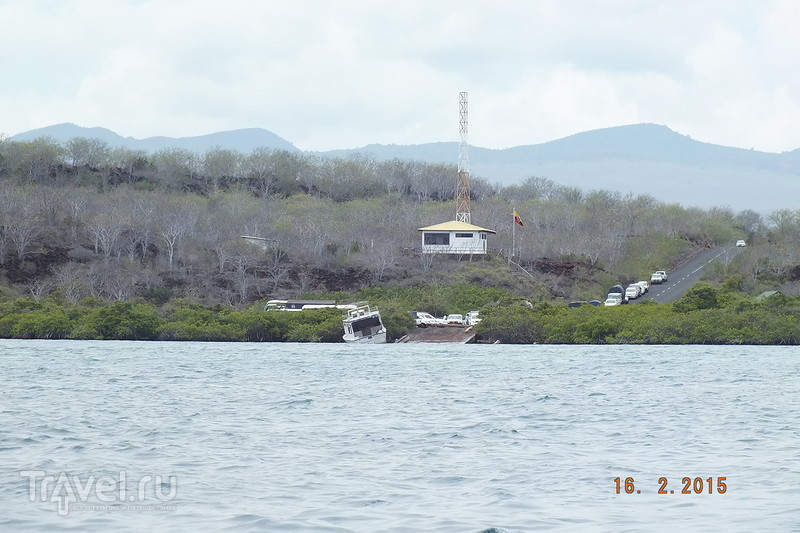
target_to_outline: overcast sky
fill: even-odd
[[[800,0],[514,0],[508,1],[248,0],[0,0],[0,132],[8,135],[63,122],[105,127],[127,137],[190,136],[248,127],[266,128],[305,150],[352,148],[372,143],[409,144],[459,140],[459,91],[469,92],[469,144],[495,149],[546,142],[586,130],[645,122],[661,124],[705,142],[775,152],[800,148]]]

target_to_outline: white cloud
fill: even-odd
[[[61,2],[8,0],[0,4],[0,19],[11,22],[0,36],[4,83],[0,85],[0,131],[11,134],[59,122],[108,127],[124,135],[143,137],[157,135],[184,136],[245,127],[266,127],[302,148],[322,150],[358,146],[374,142],[404,144],[458,140],[458,91],[470,92],[470,143],[495,148],[543,142],[584,130],[640,122],[656,122],[709,142],[776,151],[800,147],[800,69],[797,63],[799,4],[790,0],[690,1],[655,3],[646,0],[461,2],[384,2],[349,0],[339,2],[230,0],[223,4],[206,0],[65,0]]]

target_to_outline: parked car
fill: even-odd
[[[663,271],[656,271],[656,273],[661,275],[662,276],[662,280],[663,282],[667,282],[668,281],[668,277],[666,272],[662,270]]]
[[[649,289],[649,284],[647,281],[641,280],[643,281],[638,281],[637,283],[642,289],[642,294],[648,293]]]
[[[617,293],[610,293],[604,303],[604,306],[613,306],[622,305],[624,302],[624,297],[623,297]]]
[[[595,307],[604,305],[602,304],[604,303],[599,300],[594,299],[589,301],[573,301],[568,303],[568,307],[575,308],[585,306],[593,306]]]
[[[629,285],[626,289],[625,293],[625,297],[629,299],[635,299],[639,297],[641,289],[638,285]]]
[[[736,247],[746,247],[746,243],[745,240],[739,239],[741,240],[737,240],[736,245]]]
[[[429,326],[442,325],[446,324],[446,321],[435,317],[429,313],[425,312],[414,311],[411,316],[414,318],[415,322],[418,327],[425,327]]]
[[[465,325],[474,325],[478,324],[482,320],[479,315],[479,311],[471,311],[466,314],[465,319]]]
[[[663,279],[662,275],[656,272],[651,275],[650,283],[653,284],[659,284],[663,283],[664,279]]]
[[[451,314],[446,317],[447,324],[452,324],[463,325],[464,323],[464,318],[462,314]]]

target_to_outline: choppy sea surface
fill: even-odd
[[[0,341],[0,531],[86,531],[469,532],[590,531],[800,531],[800,351],[797,347],[402,345],[367,346],[302,344],[39,341]]]

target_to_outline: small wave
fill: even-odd
[[[300,407],[304,407],[309,405],[313,403],[313,399],[309,398],[304,399],[288,400],[279,401],[275,403],[273,407],[284,408],[288,408],[290,409]]]
[[[380,499],[373,499],[375,500],[370,500],[364,503],[364,506],[388,505],[390,502]]]
[[[275,526],[275,523],[269,518],[263,516],[248,514],[234,516],[231,520],[239,525],[233,528],[238,530],[239,526],[243,526],[257,530],[268,530]]]

